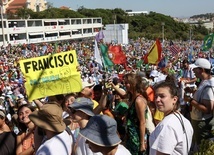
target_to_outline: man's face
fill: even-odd
[[[86,139],[86,143],[90,146],[88,147],[92,150],[90,151],[97,153],[95,152],[100,152],[102,148],[99,148],[101,147],[97,145],[87,140]]]
[[[200,77],[200,76],[202,73],[202,69],[198,67],[196,68],[194,68],[193,71],[196,77]]]
[[[84,87],[86,88],[82,89],[81,93],[85,96],[84,97],[90,98],[90,96],[91,98],[93,93],[92,92],[93,89],[89,87]]]
[[[102,90],[100,91],[94,91],[94,100],[99,101],[102,95]]]
[[[188,63],[183,63],[183,67],[184,69],[188,69]]]

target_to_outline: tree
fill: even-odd
[[[29,9],[25,7],[21,8],[20,8],[16,11],[15,15],[16,14],[18,18],[23,19],[27,19],[32,18],[30,17],[34,14],[33,10]]]
[[[162,28],[161,23],[164,22],[165,24],[164,28],[165,32],[165,37],[172,40],[177,39],[188,40],[189,38],[190,25],[182,22],[175,21],[172,17],[157,13],[151,12],[148,14],[140,14],[132,16],[128,16],[128,14],[123,10],[119,8],[111,9],[104,9],[100,8],[94,9],[88,9],[81,5],[77,10],[78,11],[59,9],[61,8],[54,8],[52,3],[47,2],[47,9],[43,11],[39,12],[34,12],[31,10],[25,8],[21,8],[17,13],[17,16],[11,13],[12,12],[7,12],[7,16],[11,19],[20,18],[25,19],[30,17],[34,19],[53,18],[80,18],[101,17],[103,25],[109,24],[120,23],[129,23],[129,36],[135,38],[139,37],[143,37],[147,39],[156,39],[156,37],[161,37],[162,32]],[[198,26],[191,25],[191,29],[194,34],[193,39],[203,39],[206,34],[207,36],[208,30],[204,27],[202,22],[198,22]],[[209,17],[214,16],[213,14],[209,14]]]

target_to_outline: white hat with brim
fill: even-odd
[[[195,62],[195,63],[190,65],[190,68],[194,69],[195,68],[212,69],[211,68],[211,64],[207,59],[203,58],[198,58]]]
[[[92,83],[87,82],[83,81],[82,84],[82,89],[83,89],[87,87],[92,87],[96,84],[94,82]]]

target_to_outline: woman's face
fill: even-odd
[[[129,91],[131,87],[129,86],[131,86],[128,80],[129,79],[124,79],[124,83],[127,90],[128,91]]]
[[[80,122],[84,117],[84,113],[81,111],[73,109],[70,110],[70,115],[72,119],[73,122]]]
[[[91,142],[87,140],[86,139],[86,143],[90,146],[88,147],[92,150],[90,151],[97,153],[95,152],[100,152],[100,150],[99,146],[98,146]]]
[[[173,111],[176,105],[176,103],[178,99],[178,97],[176,96],[172,97],[172,95],[171,95],[168,87],[161,87],[157,89],[156,88],[155,95],[155,102],[158,109],[158,110],[162,112],[166,115]]]
[[[74,96],[70,96],[65,103],[66,108],[68,108],[68,106],[74,102],[75,98]]]
[[[30,122],[30,120],[28,116],[30,116],[28,115],[32,113],[32,111],[27,107],[22,107],[19,111],[18,115],[19,119],[20,122],[26,124]]]

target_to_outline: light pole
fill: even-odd
[[[3,41],[3,45],[5,48],[5,38],[4,27],[3,14],[3,0],[1,0],[1,7],[0,5],[1,9],[0,7],[1,11],[1,17],[2,31]]]
[[[114,40],[116,40],[116,14],[113,15],[114,25]]]
[[[191,44],[192,34],[192,29],[190,25],[190,42]]]
[[[164,29],[165,23],[163,22],[161,23],[162,27],[162,43],[164,43]]]

